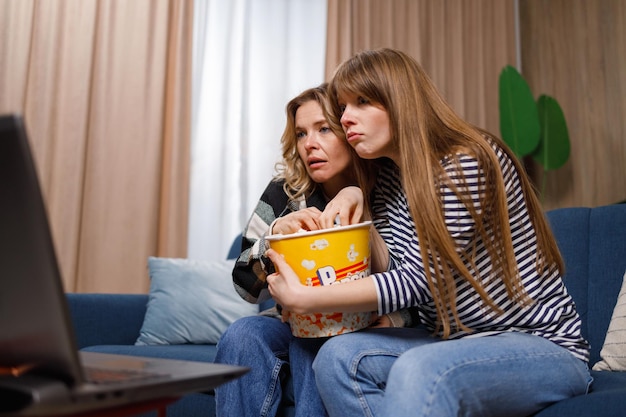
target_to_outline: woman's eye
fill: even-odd
[[[358,98],[358,103],[361,104],[365,104],[369,103],[369,100],[367,98],[360,96]]]
[[[345,111],[346,107],[346,105],[342,104],[341,104],[339,106],[339,110],[341,116]]]
[[[305,137],[306,135],[306,133],[304,132],[296,132],[296,139],[300,139]]]
[[[331,131],[329,127],[328,126],[324,126],[320,128],[319,132],[322,133],[327,133]]]

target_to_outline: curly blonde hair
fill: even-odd
[[[302,196],[308,196],[313,193],[318,185],[309,177],[304,163],[298,153],[297,147],[296,116],[297,110],[307,102],[314,101],[319,104],[330,128],[337,137],[345,139],[345,134],[338,118],[334,117],[328,97],[327,82],[319,86],[305,90],[287,103],[286,112],[287,119],[285,128],[281,138],[282,152],[282,160],[277,163],[275,167],[276,172],[274,180],[284,180],[284,190],[290,199],[294,200]],[[364,164],[352,148],[347,146],[353,157],[353,174],[355,179],[364,175],[358,172]]]

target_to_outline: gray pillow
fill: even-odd
[[[146,315],[136,345],[199,344],[215,344],[229,325],[240,317],[258,314],[258,305],[246,302],[235,291],[232,281],[232,271],[235,260],[228,260],[209,262],[184,259],[149,257],[148,266],[151,283]]]

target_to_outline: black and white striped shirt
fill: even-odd
[[[530,219],[518,175],[508,156],[493,144],[499,159],[505,182],[514,250],[522,283],[533,303],[524,307],[509,298],[504,283],[494,275],[487,251],[476,228],[468,209],[450,188],[441,185],[440,192],[448,231],[455,241],[459,251],[476,242],[475,263],[486,291],[503,312],[499,314],[489,308],[472,286],[459,275],[456,277],[458,314],[461,321],[474,332],[453,329],[450,339],[468,336],[479,336],[508,331],[519,331],[544,337],[565,348],[581,360],[589,361],[589,345],[581,334],[581,322],[573,301],[566,289],[556,266],[549,268],[541,275],[535,269],[537,246],[536,235]],[[390,264],[389,271],[373,275],[378,295],[378,313],[383,314],[413,306],[419,306],[421,320],[431,331],[435,330],[436,312],[424,271],[425,265],[397,167],[390,162],[378,174],[373,203],[374,224],[389,247]],[[464,189],[468,191],[476,209],[480,213],[478,195],[485,180],[478,168],[478,162],[473,156],[457,154],[466,182]],[[461,175],[448,157],[440,162],[456,185],[461,181]]]

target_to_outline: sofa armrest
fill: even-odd
[[[84,293],[68,293],[67,296],[70,313],[76,337],[76,341],[79,349],[89,346],[100,345],[133,345],[140,333],[147,307],[148,294],[106,294]]]

